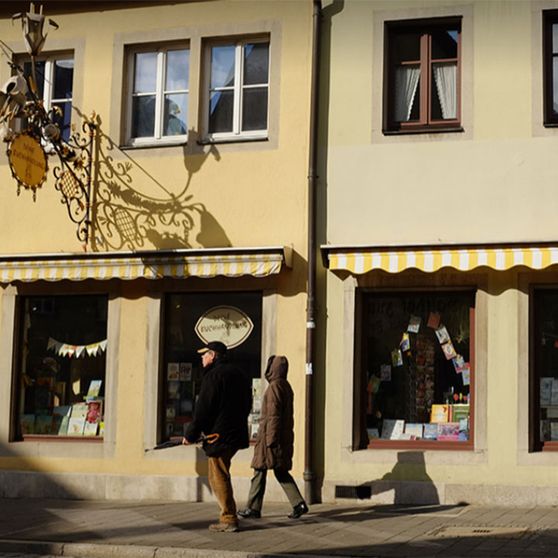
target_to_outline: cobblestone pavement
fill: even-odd
[[[207,528],[216,518],[216,503],[43,500],[0,499],[0,557],[20,558],[32,555],[83,558],[208,558],[258,558],[278,556],[317,557],[391,557],[498,558],[558,557],[558,507],[504,508],[473,506],[397,506],[362,504],[323,504],[312,506],[309,514],[296,521],[286,518],[289,509],[286,504],[267,504],[262,519],[242,521],[240,533],[211,533]]]

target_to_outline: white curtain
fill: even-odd
[[[420,77],[420,68],[411,66],[396,67],[395,80],[395,122],[403,122],[409,120]]]
[[[434,64],[433,68],[438,97],[440,102],[443,119],[455,119],[457,115],[457,103],[456,86],[457,68],[455,64]]]

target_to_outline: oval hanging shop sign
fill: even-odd
[[[210,309],[201,316],[195,326],[195,331],[199,338],[205,343],[213,341],[221,341],[230,349],[238,346],[245,342],[253,330],[254,325],[251,319],[241,310],[235,307],[229,306],[218,306]]]
[[[10,143],[8,151],[8,157],[11,170],[13,175],[19,184],[26,188],[35,190],[41,186],[46,178],[48,168],[46,155],[40,141],[28,134],[23,133],[17,135]]]

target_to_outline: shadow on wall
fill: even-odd
[[[405,504],[438,505],[441,501],[436,487],[426,471],[424,453],[419,451],[402,451],[397,454],[397,462],[390,472],[385,474],[382,478],[370,481],[357,486],[336,486],[336,498],[353,498],[362,500],[370,499],[375,496],[393,491],[393,504]]]
[[[130,152],[122,150],[102,129],[100,116],[96,116],[97,134],[95,146],[91,208],[91,246],[93,251],[104,251],[221,247],[231,247],[231,242],[225,231],[203,203],[195,202],[189,191],[193,178],[210,156],[220,161],[220,153],[215,145],[205,148],[197,144],[197,131],[191,129],[188,134],[188,145],[183,146],[183,159],[186,173],[176,179],[185,184],[180,188],[172,187],[176,194],[160,182],[134,159]],[[139,189],[139,185],[145,190],[162,192],[160,196],[147,195]]]

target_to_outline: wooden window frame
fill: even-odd
[[[558,57],[558,52],[553,55],[552,48],[552,26],[558,23],[558,10],[545,10],[543,13],[543,31],[542,35],[543,45],[543,105],[544,109],[543,122],[544,126],[549,127],[553,127],[558,126],[558,112],[553,111],[553,99],[554,95],[553,86],[553,59]]]
[[[537,319],[537,294],[546,291],[554,291],[558,293],[558,285],[537,285],[529,287],[529,297],[530,301],[529,308],[529,416],[529,452],[558,452],[558,441],[545,441],[541,439],[540,432],[541,409],[540,402],[540,376],[538,373],[536,343],[538,330]]]
[[[469,402],[470,407],[469,422],[469,439],[465,441],[411,440],[392,440],[378,439],[370,440],[366,448],[360,446],[359,441],[361,436],[359,415],[362,411],[363,404],[360,400],[364,393],[364,388],[362,374],[362,363],[364,347],[362,326],[364,319],[364,297],[369,293],[377,291],[375,289],[365,288],[358,288],[356,294],[355,317],[355,355],[353,404],[354,408],[353,419],[353,451],[370,450],[417,450],[474,451],[475,415],[475,365],[476,357],[475,353],[476,345],[475,323],[476,307],[476,289],[469,286],[438,290],[429,288],[421,289],[386,289],[385,294],[400,295],[410,295],[414,293],[418,295],[462,293],[474,293],[475,306],[469,309],[469,323],[470,333],[469,356],[470,371]]]
[[[385,113],[384,118],[384,133],[416,133],[454,131],[462,131],[461,122],[461,112],[462,96],[461,92],[462,44],[462,16],[419,20],[411,20],[385,23],[384,96]],[[394,121],[395,77],[395,64],[392,45],[397,32],[403,30],[414,30],[420,33],[420,59],[403,61],[402,65],[420,65],[419,89],[420,97],[419,120],[410,122],[398,122]],[[455,61],[457,65],[456,76],[456,119],[434,119],[431,114],[432,84],[432,64],[437,63],[447,63]],[[457,58],[432,59],[432,32],[450,26],[458,26]]]

